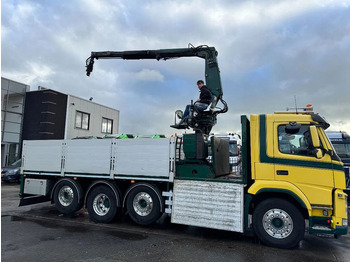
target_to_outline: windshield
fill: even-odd
[[[229,152],[230,156],[237,156],[238,154],[238,147],[236,141],[231,141],[229,144]]]
[[[333,147],[334,147],[337,154],[340,158],[350,158],[350,144],[343,144],[333,143]]]

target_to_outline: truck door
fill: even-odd
[[[274,140],[275,174],[275,180],[290,182],[299,188],[306,196],[312,205],[332,205],[332,191],[334,183],[331,155],[323,153],[321,157],[317,159],[315,152],[312,147],[311,137],[309,129],[310,123],[297,123],[298,128],[292,132],[287,128],[288,122],[276,122],[274,125]],[[320,136],[321,148],[326,143],[323,136]],[[318,126],[318,133],[323,132]]]

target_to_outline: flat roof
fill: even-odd
[[[41,92],[50,91],[58,93],[64,95],[70,96],[78,99],[83,100],[90,103],[95,104],[99,106],[103,107],[120,112],[118,109],[114,108],[101,104],[97,103],[93,101],[91,101],[87,99],[82,98],[74,95],[63,93],[59,91],[53,89],[49,89],[49,88],[47,89],[38,90],[28,91],[29,92]]]

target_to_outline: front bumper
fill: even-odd
[[[314,217],[310,217],[309,220],[309,233],[312,234],[323,234],[336,235],[338,236],[343,235],[347,235],[348,233],[348,227],[347,225],[337,226],[335,228],[331,228],[331,225],[327,226],[327,221],[332,219],[330,218],[332,217],[326,218]]]
[[[10,181],[19,181],[20,179],[20,175],[18,174],[12,174],[14,175],[3,174],[2,172],[1,177],[1,181],[7,182]]]
[[[348,226],[337,226],[334,233],[336,235],[347,235],[348,233]]]

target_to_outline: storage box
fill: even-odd
[[[24,193],[26,194],[41,195],[45,196],[50,190],[52,186],[52,181],[44,179],[31,179],[27,178],[24,182]]]

